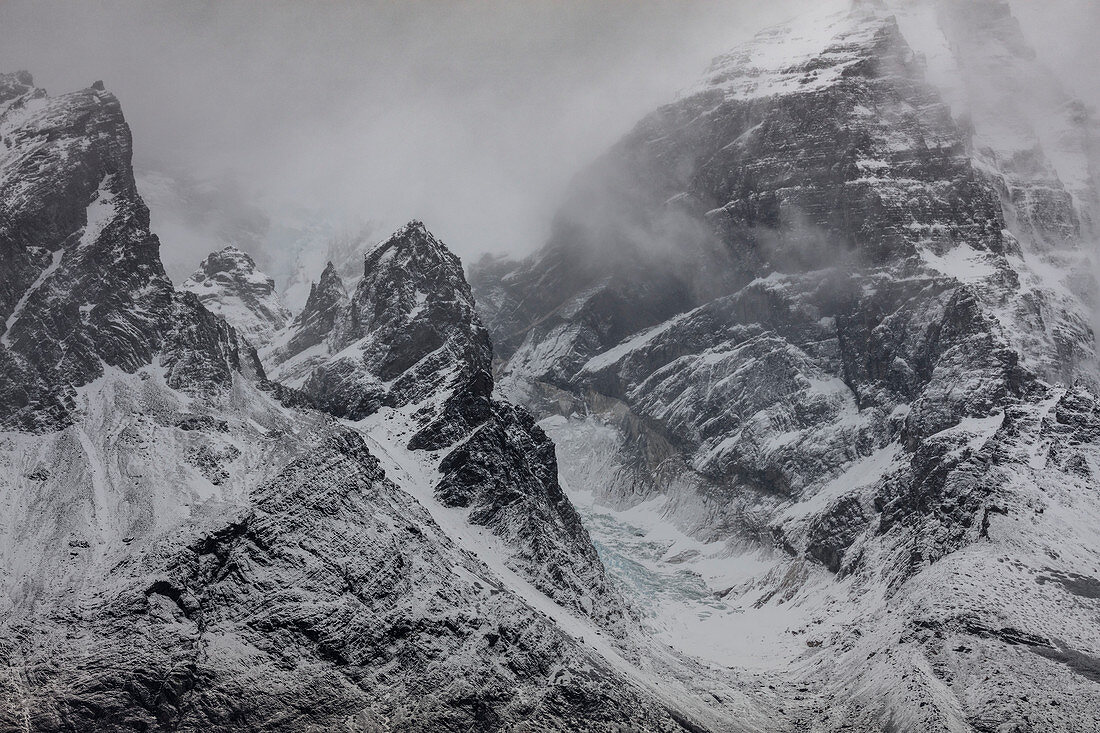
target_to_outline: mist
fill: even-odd
[[[700,75],[710,58],[763,26],[793,14],[804,1],[750,2],[571,2],[313,2],[105,2],[71,3],[9,2],[0,5],[0,69],[27,68],[52,95],[85,87],[100,78],[119,97],[134,133],[135,167],[206,181],[229,179],[245,200],[277,219],[307,211],[349,228],[371,220],[384,230],[419,217],[464,258],[483,251],[525,252],[539,245],[570,177],[651,110]],[[196,264],[204,253],[201,242],[180,242],[162,234],[166,263],[180,261],[177,245],[197,250],[182,258]]]
[[[0,3],[0,69],[27,69],[52,95],[85,87],[100,78],[120,99],[133,133],[138,179],[160,176],[205,185],[208,218],[228,221],[195,234],[153,215],[164,259],[174,280],[186,276],[204,255],[228,238],[254,250],[279,246],[269,230],[290,222],[325,221],[338,231],[387,231],[418,217],[467,261],[482,252],[526,254],[547,240],[550,222],[574,174],[629,130],[638,119],[696,80],[712,58],[761,29],[816,4],[814,0],[576,1],[384,2],[340,3],[276,2],[8,2]],[[1099,5],[1090,0],[1014,1],[1029,37],[1080,94],[1095,104],[1100,98],[1088,34],[1079,22],[1083,4],[1096,16]],[[242,235],[241,218],[254,226]]]

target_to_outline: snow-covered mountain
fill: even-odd
[[[197,271],[181,284],[181,290],[193,293],[205,307],[231,325],[255,347],[261,348],[270,341],[275,332],[285,327],[292,316],[278,296],[274,280],[258,270],[255,263],[249,255],[233,246],[229,245],[205,258]]]
[[[30,731],[262,730],[267,731],[1092,731],[1100,714],[1100,493],[1100,406],[1096,341],[1100,136],[1094,111],[1068,97],[1037,60],[1004,0],[827,0],[815,13],[767,31],[715,61],[702,82],[652,114],[578,179],[546,246],[523,262],[486,257],[464,274],[460,260],[418,220],[377,243],[367,233],[335,241],[326,227],[302,228],[279,262],[257,262],[235,246],[212,253],[180,289],[170,283],[131,164],[131,136],[116,98],[101,85],[51,98],[24,72],[0,75],[0,660],[0,729]]]
[[[416,319],[412,308],[452,308],[453,319],[425,329],[462,348],[447,352],[448,377],[409,397],[357,408],[352,420],[316,408],[326,393],[305,393],[269,380],[252,347],[192,293],[175,290],[165,274],[130,165],[132,139],[116,99],[101,86],[51,98],[23,73],[0,76],[0,239],[3,243],[0,448],[0,605],[0,729],[47,731],[252,730],[420,730],[632,728],[678,732],[709,711],[672,695],[610,639],[625,634],[626,617],[579,519],[558,485],[553,446],[522,409],[489,399],[489,348],[455,259],[421,228],[383,253],[400,260],[407,280],[371,281],[350,302],[371,310],[379,328]],[[407,357],[380,361],[395,386],[439,345],[359,324],[356,343]],[[217,296],[205,300],[217,309],[242,300],[237,275],[267,291],[267,284],[233,251],[207,259]],[[352,365],[373,379],[375,361]],[[434,287],[461,301],[440,303]]]
[[[769,30],[714,63],[703,82],[648,117],[579,179],[547,245],[522,263],[485,259],[470,272],[476,298],[497,349],[499,393],[529,405],[557,445],[564,486],[581,508],[606,563],[638,591],[635,598],[662,641],[711,663],[761,669],[802,687],[785,711],[794,730],[1090,730],[1100,714],[1100,635],[1088,619],[1096,610],[1097,557],[1097,362],[1094,332],[1098,128],[1094,111],[1066,96],[1033,55],[1003,0],[823,2],[821,12]]]
[[[262,354],[273,378],[299,391],[320,408],[336,416],[390,427],[390,437],[401,441],[390,449],[409,456],[428,453],[442,475],[434,489],[434,498],[446,506],[468,510],[472,524],[487,527],[517,553],[511,564],[539,589],[569,607],[613,625],[622,614],[621,602],[614,595],[581,522],[559,486],[553,445],[524,409],[492,399],[491,344],[478,316],[459,260],[419,222],[414,220],[366,254],[357,287],[350,298],[331,262],[314,285],[302,313]]]

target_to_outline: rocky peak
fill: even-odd
[[[4,73],[0,74],[0,104],[6,103],[34,89],[33,78],[29,72],[24,70],[12,73]]]
[[[363,277],[350,298],[344,292],[343,284],[331,262],[325,269],[302,313],[264,355],[279,379],[308,393],[325,409],[339,416],[360,420],[384,406],[397,407],[420,405],[421,428],[409,444],[420,448],[439,448],[450,444],[471,427],[483,422],[489,416],[491,345],[475,311],[473,299],[459,260],[420,223],[414,220],[365,255]]]
[[[422,320],[421,314],[428,310],[435,316],[445,318],[442,325],[465,326],[474,314],[474,301],[462,270],[461,262],[418,221],[412,221],[365,255],[363,275],[354,295],[355,317],[345,338],[360,338],[364,332],[390,328],[393,321]]]
[[[296,355],[321,343],[332,334],[338,320],[345,316],[350,302],[342,279],[333,263],[329,261],[317,282],[311,283],[310,291],[303,309],[296,318],[288,334],[286,344],[282,348],[282,354]]]
[[[276,291],[274,280],[258,270],[252,257],[234,246],[230,245],[204,259],[197,271],[181,285],[181,289],[194,293],[209,310],[222,317],[257,348],[266,345],[276,331],[285,327],[290,319],[290,313],[281,302]]]
[[[189,330],[180,320],[184,311],[202,322],[198,304],[178,296],[167,277],[159,259],[159,242],[149,229],[149,212],[137,192],[131,165],[131,136],[117,99],[110,92],[88,89],[54,97],[30,86],[29,74],[5,76],[4,89],[23,93],[0,108],[0,315],[0,424],[37,429],[64,424],[72,414],[74,389],[97,378],[107,366],[133,371],[159,357],[166,366],[183,360],[194,367],[174,371],[181,387],[202,363],[213,371],[197,380],[207,385],[215,372],[223,375],[248,360],[251,373],[261,370],[254,356],[242,355],[232,330],[190,335],[219,347],[199,354],[186,354],[189,339],[173,340]]]
[[[410,453],[398,463],[430,461],[429,475],[437,475],[432,499],[448,507],[466,509],[469,523],[485,527],[511,547],[509,565],[547,595],[611,628],[622,623],[621,601],[605,575],[589,536],[559,485],[553,445],[524,409],[492,400],[491,343],[477,313],[460,261],[419,222],[414,220],[365,255],[363,275],[350,298],[331,262],[312,288],[305,310],[264,354],[274,377],[302,390],[322,410],[385,431],[401,426],[389,439],[401,443],[395,450]]]
[[[347,295],[345,286],[334,263],[330,261],[322,272],[319,280],[311,285],[310,294],[307,300],[307,310],[311,299],[315,299],[314,308],[337,294]]]
[[[512,269],[488,260],[472,278],[490,306],[483,310],[496,342],[505,344],[501,386],[540,413],[565,470],[612,507],[647,502],[646,510],[671,516],[703,542],[724,541],[723,561],[775,551],[765,570],[718,594],[743,608],[818,601],[827,595],[816,573],[833,572],[870,596],[881,590],[887,612],[910,630],[915,647],[962,677],[978,671],[969,643],[937,652],[922,631],[934,616],[947,628],[958,605],[953,592],[980,577],[981,610],[967,609],[1000,629],[1005,607],[1029,633],[1052,628],[1076,613],[1056,595],[1013,583],[998,563],[1046,564],[1037,547],[1056,535],[1070,553],[1093,553],[1091,529],[1062,534],[1059,520],[1033,519],[1030,502],[1055,484],[1082,488],[1059,502],[1093,509],[1095,487],[1079,482],[1081,455],[1030,461],[1064,389],[1056,381],[1095,383],[1094,340],[1080,283],[1094,281],[1078,247],[1097,188],[1086,164],[1098,138],[1036,69],[1004,1],[905,2],[886,0],[773,28],[716,61],[704,82],[646,118],[579,180],[544,249]],[[834,699],[881,675],[911,729],[934,728],[928,709],[963,709],[968,724],[1009,725],[1000,689],[983,698],[929,695],[935,705],[899,699],[908,673],[883,660],[876,673],[853,672]],[[1038,669],[1004,655],[1011,680],[1042,680],[1043,694],[1059,694],[1063,681],[1054,664]],[[1042,120],[1067,120],[1053,140],[1038,140],[1034,130]],[[1095,697],[1069,710],[1070,728],[1095,714]],[[820,684],[830,690],[840,666],[825,662]],[[890,641],[879,635],[870,654],[881,660]],[[701,273],[718,277],[709,290],[691,279]],[[828,729],[846,729],[854,719],[842,713]],[[882,710],[874,695],[850,706]],[[675,282],[655,250],[684,275]],[[945,91],[953,78],[964,105]],[[598,433],[611,436],[596,449],[589,444]],[[1058,607],[1057,623],[1038,610]],[[1099,450],[1094,436],[1082,453]]]

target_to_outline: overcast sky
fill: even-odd
[[[767,24],[778,22],[821,0],[575,0],[331,2],[30,2],[0,1],[0,69],[26,68],[53,94],[84,87],[101,78],[120,98],[134,133],[136,164],[184,169],[201,178],[238,177],[249,195],[270,212],[300,205],[348,222],[375,220],[387,227],[418,217],[466,258],[485,250],[525,252],[539,245],[568,180],[646,113],[695,80],[713,57]],[[1099,0],[1016,0],[1039,42],[1093,99],[1100,99],[1094,51],[1097,28],[1079,19],[1100,20]]]

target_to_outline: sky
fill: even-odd
[[[120,99],[134,134],[135,166],[219,183],[231,204],[258,208],[273,218],[322,217],[344,228],[375,221],[384,230],[420,218],[467,261],[482,251],[525,253],[540,245],[571,178],[649,112],[700,77],[710,59],[765,27],[823,0],[536,0],[312,2],[226,0],[177,2],[3,0],[0,4],[0,70],[28,69],[51,94],[82,88],[101,78]],[[1100,23],[1100,0],[1013,0],[1035,44],[1087,95],[1100,102],[1093,46]],[[212,246],[161,235],[166,262],[189,268]]]

